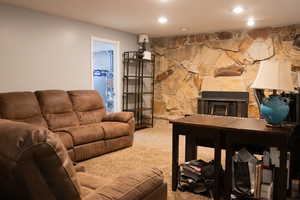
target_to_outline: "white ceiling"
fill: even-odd
[[[300,0],[0,0],[2,2],[18,6],[32,9],[59,16],[61,16],[111,28],[137,34],[140,33],[148,33],[153,37],[186,34],[188,33],[209,32],[243,29],[248,27],[245,25],[248,17],[254,17],[257,21],[256,27],[277,26],[295,24],[300,24]],[[237,5],[241,5],[245,7],[245,12],[240,15],[235,15],[231,12],[232,8]],[[161,16],[166,16],[170,21],[166,24],[158,24],[157,19]],[[180,31],[182,27],[188,28],[187,32]]]

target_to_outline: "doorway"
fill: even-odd
[[[119,97],[115,94],[119,94],[118,90],[119,88],[119,74],[118,76],[119,62],[118,58],[119,56],[119,42],[115,41],[111,41],[103,39],[93,37],[92,40],[92,83],[93,89],[97,90],[104,100],[106,109],[108,113],[119,111]]]

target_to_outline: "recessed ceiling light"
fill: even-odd
[[[184,32],[185,32],[189,30],[188,28],[184,27],[180,28],[180,30]]]
[[[168,19],[165,17],[160,17],[159,19],[158,17],[158,22],[162,24],[164,24],[168,22]]]
[[[253,27],[255,24],[255,20],[253,18],[249,18],[247,22],[247,25],[251,27]]]
[[[233,8],[232,12],[236,14],[240,14],[244,12],[244,8],[240,6],[237,6]]]

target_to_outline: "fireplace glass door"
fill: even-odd
[[[235,102],[227,102],[215,101],[212,101],[208,102],[208,113],[206,113],[212,115],[227,116],[239,116],[237,112],[237,103]]]
[[[212,103],[210,106],[210,112],[208,112],[212,115],[227,116],[228,116],[228,104],[226,103]]]

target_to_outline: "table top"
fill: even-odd
[[[226,130],[234,132],[238,131],[249,132],[256,132],[272,134],[280,134],[289,135],[291,134],[293,129],[291,128],[274,127],[270,127],[266,126],[266,122],[264,120],[252,118],[231,117],[225,116],[208,115],[202,114],[197,114],[189,116],[183,118],[172,120],[169,122],[175,125],[188,125],[193,126],[210,128]]]

